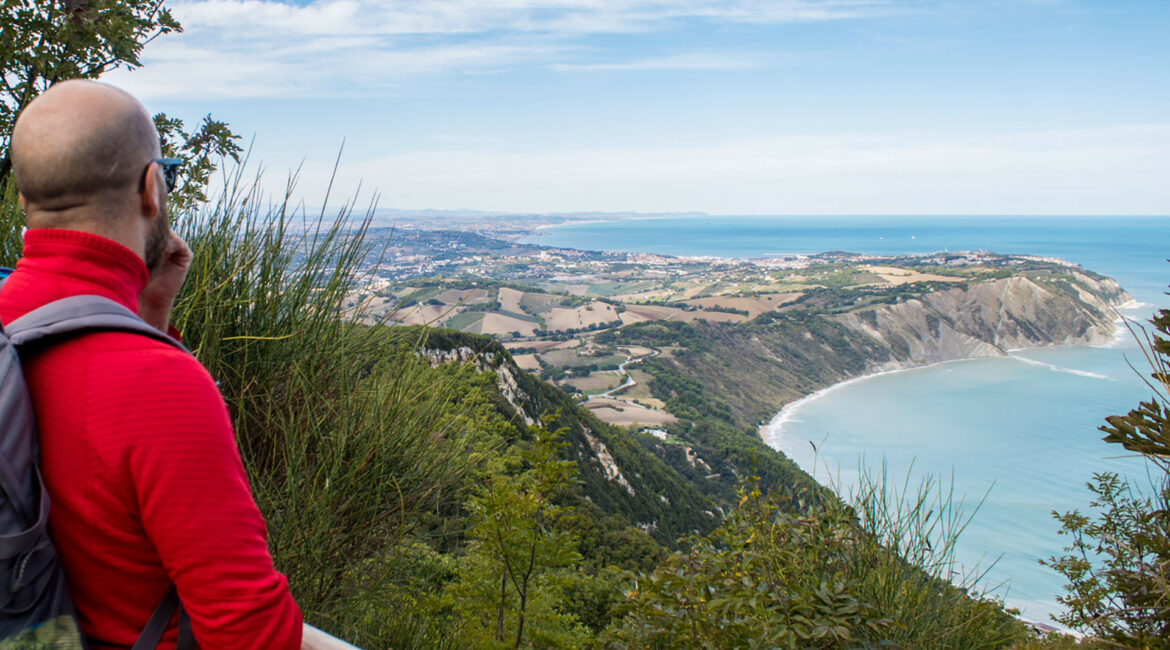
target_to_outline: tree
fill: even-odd
[[[229,129],[225,122],[213,119],[211,115],[205,116],[197,129],[187,132],[181,119],[168,117],[164,112],[153,116],[159,134],[163,156],[179,158],[184,161],[182,181],[170,195],[168,203],[173,210],[184,210],[207,200],[206,189],[219,160],[229,157],[238,163],[242,148],[235,142],[240,138]]]
[[[1102,428],[1105,442],[1119,445],[1146,458],[1151,466],[1151,496],[1134,493],[1127,481],[1112,473],[1097,474],[1088,486],[1094,497],[1089,506],[1098,512],[1094,518],[1076,511],[1054,515],[1061,523],[1061,533],[1072,537],[1064,556],[1044,562],[1067,577],[1066,594],[1057,599],[1069,609],[1055,620],[1090,633],[1115,647],[1138,648],[1170,648],[1170,338],[1170,310],[1163,309],[1150,321],[1156,333],[1150,335],[1143,329],[1138,337],[1152,372],[1147,383],[1155,395],[1127,414],[1109,416]]]
[[[112,69],[141,67],[140,55],[146,45],[163,34],[182,31],[182,27],[160,0],[0,0],[0,117],[0,197],[4,194],[12,171],[9,149],[13,127],[21,110],[53,84],[70,79],[95,79]],[[224,123],[207,116],[196,130],[185,131],[181,121],[159,113],[155,118],[165,155],[184,159],[184,181],[171,202],[175,209],[186,208],[206,198],[204,191],[215,167],[215,158],[227,156],[239,161],[238,137]]]
[[[556,504],[555,497],[571,487],[576,463],[559,458],[564,445],[559,439],[562,431],[552,432],[539,426],[515,459],[525,467],[519,475],[499,467],[469,503],[473,524],[469,534],[471,541],[467,554],[461,559],[460,578],[447,588],[446,600],[469,621],[462,634],[467,645],[477,647],[518,648],[527,645],[542,647],[579,647],[589,633],[570,612],[563,612],[565,569],[580,561],[576,538],[564,529],[570,508]]]
[[[139,56],[144,46],[159,36],[174,31],[181,31],[181,26],[159,0],[116,1],[112,0],[0,0],[0,31],[5,37],[0,43],[0,150],[0,189],[6,185],[11,166],[8,151],[13,126],[18,113],[39,94],[57,82],[74,78],[94,79],[109,70],[121,67],[135,68],[140,66]]]

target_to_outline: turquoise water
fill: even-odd
[[[1097,429],[1106,415],[1125,412],[1151,393],[1127,365],[1126,357],[1140,363],[1136,346],[1124,336],[1111,346],[1051,348],[1014,353],[1013,358],[963,361],[877,376],[841,385],[788,409],[765,430],[766,439],[824,482],[832,482],[844,493],[856,483],[860,463],[874,470],[885,462],[892,477],[942,475],[971,506],[987,497],[960,541],[957,557],[966,568],[991,564],[984,586],[1003,585],[997,592],[1031,619],[1042,620],[1060,609],[1055,600],[1064,579],[1037,561],[1061,552],[1064,542],[1050,513],[1086,507],[1089,495],[1083,485],[1096,472],[1115,469],[1145,484],[1144,466],[1138,459],[1117,457],[1124,450],[1104,444]],[[1170,281],[1170,218],[1048,218],[746,217],[697,217],[577,224],[550,228],[528,241],[575,248],[739,257],[842,250],[889,254],[978,249],[1061,257],[1117,279],[1142,305],[1122,313],[1134,319],[1148,318],[1156,308],[1170,306],[1164,292]]]

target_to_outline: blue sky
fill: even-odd
[[[298,192],[308,204],[320,203],[342,140],[346,144],[336,186],[341,196],[378,191],[380,207],[524,211],[704,211],[719,214],[1168,214],[1170,202],[1170,2],[1109,0],[678,0],[312,0],[178,0],[168,3],[186,30],[148,45],[141,70],[108,74],[106,80],[136,93],[152,109],[194,120],[209,112],[254,140],[253,159],[264,162],[266,187],[278,191],[291,169],[302,168]]]

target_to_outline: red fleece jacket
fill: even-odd
[[[295,649],[300,647],[302,619],[284,577],[275,570],[266,545],[266,527],[250,492],[224,402],[208,372],[191,356],[146,337],[113,332],[88,334],[22,358],[41,435],[41,467],[52,502],[49,529],[60,555],[82,626],[94,650],[129,648],[173,581],[192,620],[193,631],[202,649]],[[8,322],[48,302],[73,295],[92,294],[111,298],[137,313],[137,298],[149,275],[139,256],[116,242],[82,232],[45,229],[26,232],[23,258],[0,289],[0,322]],[[174,648],[177,632],[175,619],[160,648]]]

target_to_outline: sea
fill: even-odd
[[[1139,373],[1147,365],[1129,330],[1119,321],[1115,341],[1104,346],[1066,346],[1011,352],[1009,357],[949,362],[917,369],[880,374],[838,384],[784,408],[760,432],[768,444],[786,454],[817,479],[847,498],[863,474],[885,476],[891,488],[913,492],[922,480],[933,480],[962,500],[970,519],[956,546],[956,580],[982,576],[975,588],[1001,598],[1030,620],[1054,624],[1052,616],[1064,611],[1056,599],[1063,592],[1065,578],[1039,561],[1060,554],[1068,541],[1052,513],[1086,509],[1091,497],[1085,485],[1099,471],[1123,473],[1138,489],[1149,489],[1151,475],[1144,461],[1102,441],[1098,428],[1110,414],[1123,414],[1153,394]],[[687,216],[569,223],[543,228],[524,242],[581,249],[721,257],[756,258],[838,250],[867,254],[904,254],[978,250],[1061,258],[1116,279],[1135,299],[1119,313],[1133,325],[1145,324],[1157,309],[1170,308],[1170,217],[738,216]]]

